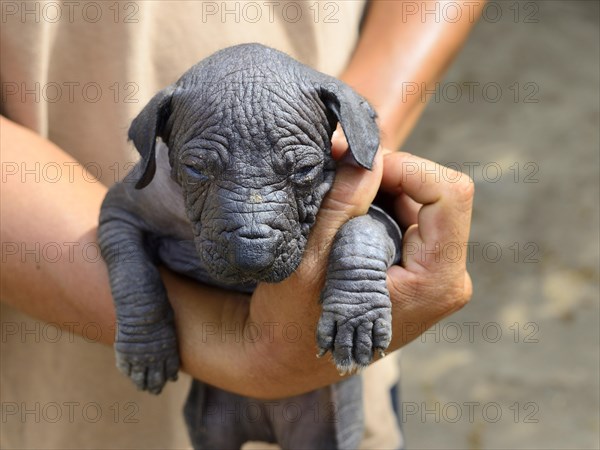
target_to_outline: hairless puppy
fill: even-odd
[[[370,169],[380,142],[373,108],[345,83],[309,68],[277,50],[252,43],[221,50],[192,67],[174,84],[157,93],[134,120],[128,134],[142,158],[125,180],[112,186],[102,206],[99,231],[100,248],[107,264],[118,322],[115,350],[118,368],[132,379],[137,387],[158,395],[167,381],[176,379],[179,361],[173,315],[157,266],[161,264],[203,283],[250,293],[258,282],[281,282],[297,269],[322,200],[332,185],[336,167],[331,155],[331,138],[338,122],[342,125],[353,158],[360,166]],[[316,338],[319,356],[329,351],[342,374],[369,365],[376,351],[384,352],[391,340],[391,304],[386,284],[386,270],[400,259],[401,232],[395,222],[379,208],[372,206],[367,215],[353,218],[340,228],[332,245],[325,285],[321,295],[322,311]],[[276,442],[284,448],[356,448],[362,437],[362,391],[358,374],[334,385],[273,403],[250,399],[195,381],[184,410],[194,448],[236,449],[249,440]],[[293,404],[299,412],[291,421],[280,409]],[[253,407],[252,421],[239,416]]]

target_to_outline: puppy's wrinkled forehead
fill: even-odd
[[[283,77],[249,68],[202,81],[183,90],[174,102],[174,108],[180,116],[184,116],[179,130],[175,130],[180,144],[183,140],[208,150],[212,149],[228,157],[256,163],[260,157],[265,162],[273,158],[280,159],[301,148],[324,151],[328,149],[328,130],[325,108],[309,83],[303,83],[299,77],[288,77],[296,81],[290,81]]]

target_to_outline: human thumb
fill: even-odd
[[[366,214],[378,191],[382,179],[383,159],[381,147],[375,156],[371,171],[360,167],[346,158],[338,162],[334,182],[332,187],[322,202],[315,224],[311,230],[302,264],[310,268],[317,268],[323,272],[331,245],[340,227],[349,220],[355,217]]]

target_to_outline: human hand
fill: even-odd
[[[331,361],[316,358],[315,332],[320,312],[318,301],[325,274],[329,247],[339,227],[351,217],[365,213],[373,199],[381,180],[381,190],[393,196],[397,219],[406,230],[403,243],[403,265],[389,268],[387,282],[393,307],[393,338],[389,350],[398,349],[418,336],[442,318],[463,306],[471,296],[472,286],[466,267],[466,254],[464,247],[468,238],[474,185],[468,177],[412,155],[382,151],[377,157],[372,173],[343,162],[338,169],[334,186],[324,201],[309,240],[302,264],[294,274],[282,283],[259,285],[253,295],[248,308],[240,317],[244,317],[242,324],[222,324],[223,329],[241,326],[242,335],[253,335],[254,339],[228,348],[239,356],[227,352],[230,365],[235,365],[238,375],[222,375],[231,371],[213,371],[206,381],[231,390],[234,384],[237,392],[254,397],[275,398],[293,395],[339,381],[340,377]],[[445,249],[458,247],[463,251],[456,257],[449,258]],[[213,343],[222,342],[224,337],[221,331]],[[445,176],[432,176],[443,171]]]
[[[404,230],[402,266],[392,266],[388,271],[388,286],[393,306],[392,314],[394,335],[390,348],[399,348],[414,339],[443,318],[461,308],[470,300],[472,293],[472,281],[466,269],[467,245],[469,235],[474,187],[474,183],[467,175],[407,153],[388,153],[384,157],[384,168],[381,187],[382,192],[393,195],[395,216]]]

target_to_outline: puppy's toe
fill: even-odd
[[[329,313],[323,313],[319,321],[317,329],[317,338],[318,352],[317,356],[320,357],[324,355],[328,351],[332,351],[336,333],[336,322],[334,316]]]
[[[369,321],[362,323],[357,327],[354,340],[353,355],[354,360],[358,366],[363,367],[369,365],[373,358],[373,346],[372,335],[373,323]]]
[[[165,371],[166,376],[168,380],[175,381],[178,379],[178,372],[180,365],[179,355],[175,354],[167,358],[164,363]]]
[[[345,373],[351,372],[354,368],[354,362],[352,354],[355,329],[351,324],[347,323],[340,326],[339,323],[335,339],[333,354],[333,359],[339,371]]]
[[[373,328],[373,346],[381,351],[385,351],[390,344],[392,335],[391,322],[389,319],[380,318],[375,321]]]
[[[149,368],[147,374],[147,389],[150,393],[155,394],[159,394],[162,390],[167,380],[163,364]]]
[[[139,390],[147,390],[147,367],[140,365],[133,365],[130,376],[131,379]]]

